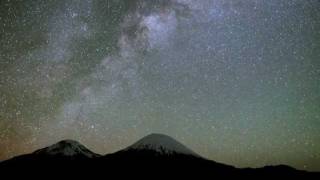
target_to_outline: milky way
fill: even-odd
[[[63,139],[73,139],[79,141],[98,153],[110,153],[125,147],[149,133],[162,133],[172,136],[203,156],[213,160],[241,167],[256,167],[273,164],[287,164],[300,169],[319,170],[320,164],[320,2],[316,0],[203,0],[199,1],[185,0],[148,0],[64,1],[52,0],[16,1],[2,0],[0,4],[0,159],[5,159],[19,154],[28,153]]]

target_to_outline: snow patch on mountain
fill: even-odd
[[[90,158],[95,157],[101,156],[93,152],[88,149],[83,145],[76,141],[72,140],[65,140],[61,141],[48,147],[35,151],[34,154],[39,154],[44,155],[42,154],[49,155],[68,156],[68,157],[75,156],[82,156]]]
[[[132,145],[126,148],[125,151],[128,150],[152,150],[158,152],[156,153],[165,154],[180,154],[191,155],[195,156],[200,157],[200,156],[182,144],[171,137],[163,134],[155,134],[155,133],[144,137]]]

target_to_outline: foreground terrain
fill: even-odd
[[[84,146],[77,142],[72,140],[63,140],[51,146],[41,149],[29,154],[18,156],[0,163],[0,173],[4,175],[32,177],[44,177],[50,176],[63,177],[67,176],[74,177],[103,177],[107,178],[112,176],[123,177],[146,178],[150,179],[162,177],[164,178],[177,177],[204,177],[208,178],[225,177],[249,177],[272,178],[278,177],[301,178],[319,178],[320,174],[315,172],[309,172],[298,170],[288,166],[283,165],[275,166],[267,166],[260,168],[238,168],[206,159],[197,154],[172,138],[168,136],[160,134],[152,134],[143,138],[132,145],[120,151],[102,156],[91,151]]]

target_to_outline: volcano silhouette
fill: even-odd
[[[42,176],[50,174],[56,176],[65,175],[73,177],[83,177],[87,176],[91,177],[110,176],[125,177],[145,179],[179,177],[208,177],[212,178],[223,177],[247,177],[264,178],[268,177],[272,178],[279,177],[301,178],[320,177],[319,173],[297,170],[291,167],[283,165],[275,166],[268,166],[260,168],[237,168],[210,160],[204,158],[169,136],[161,134],[150,134],[128,147],[114,153],[105,155],[101,155],[94,153],[78,142],[71,140],[64,140],[29,154],[18,156],[0,163],[0,174],[21,175],[33,177]]]

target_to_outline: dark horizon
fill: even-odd
[[[23,154],[19,154],[12,157],[7,158],[9,159],[0,160],[0,164],[2,162],[9,161],[20,156],[37,153],[37,151],[43,151],[43,149],[51,147],[61,143],[72,143],[76,145],[83,146],[88,149],[91,153],[95,153],[98,156],[106,156],[111,155],[115,153],[120,152],[129,148],[130,148],[140,141],[146,138],[147,137],[154,135],[166,136],[168,135],[157,133],[152,133],[142,137],[134,142],[113,152],[104,153],[100,154],[93,151],[88,147],[84,144],[82,144],[82,143],[72,139],[63,139],[56,142],[52,144],[49,144],[43,147],[41,147],[30,152]],[[195,153],[195,155],[208,160],[218,163],[224,164],[230,166],[241,169],[251,168],[256,169],[254,168],[260,169],[258,168],[273,167],[287,166],[290,168],[294,168],[289,165],[285,164],[266,164],[262,166],[253,167],[247,166],[249,167],[238,167],[232,164],[228,164],[224,162],[215,161],[214,159],[207,158],[196,152],[191,152],[194,153]],[[295,168],[295,169],[310,172],[320,172],[320,171],[313,171],[302,169]],[[191,151],[193,150],[191,149],[190,149]],[[171,138],[173,137],[168,137]],[[177,142],[180,143],[182,142]]]
[[[196,152],[209,159],[240,167],[261,167],[269,164],[285,164],[295,168],[311,171],[320,171],[320,0],[286,0],[282,1],[274,0],[229,0],[203,0],[196,2],[189,0],[84,0],[80,1],[38,0],[12,1],[2,0],[0,4],[0,160],[27,153],[63,139],[73,139],[82,143],[95,152],[102,153],[114,152],[153,132],[167,134]]]
[[[144,151],[150,148],[150,150],[155,151],[160,155],[163,153],[169,153],[169,154],[165,156],[169,156],[171,152],[164,152],[163,150],[173,151],[171,153],[181,153],[188,155],[193,156],[214,162],[220,164],[237,168],[242,169],[262,169],[270,167],[277,168],[289,168],[289,169],[293,168],[288,165],[284,164],[267,164],[263,166],[259,167],[237,167],[231,164],[226,164],[223,162],[218,162],[213,159],[211,159],[204,157],[200,154],[198,154],[182,144],[171,137],[164,134],[155,133],[151,133],[137,140],[133,143],[125,147],[114,152],[100,154],[90,150],[87,146],[77,141],[70,139],[64,139],[57,142],[33,151],[29,153],[25,154],[18,155],[8,159],[1,161],[0,162],[12,161],[13,160],[23,156],[29,155],[33,156],[37,154],[44,154],[52,156],[63,156],[72,158],[74,156],[79,156],[75,154],[70,154],[70,149],[67,150],[63,148],[77,148],[79,147],[83,150],[79,152],[75,151],[74,153],[79,153],[88,156],[88,158],[92,158],[91,155],[94,155],[94,158],[100,158],[108,156],[112,156],[115,154],[132,149],[140,150]],[[178,146],[182,146],[183,149],[179,149],[170,146],[178,144]],[[281,171],[280,172],[274,171],[275,175],[280,175]],[[49,162],[44,161],[41,163],[50,163],[52,160],[46,160]],[[174,154],[171,154],[171,159],[175,159]],[[157,138],[158,140],[151,142],[153,138]],[[311,171],[306,171],[302,169],[295,169],[300,170],[307,172],[313,172]],[[168,144],[166,144],[166,140],[172,141]],[[19,163],[13,167],[19,167]],[[320,173],[319,171],[312,171],[316,173]],[[290,176],[290,173],[284,173]],[[156,146],[151,148],[150,145]],[[63,153],[59,155],[55,153]],[[159,152],[157,149],[155,148],[159,148]],[[0,166],[0,169],[4,166]],[[155,158],[155,162],[157,162]],[[31,165],[33,165],[30,161]],[[67,153],[69,154],[62,154]],[[105,162],[108,163],[108,161]]]

